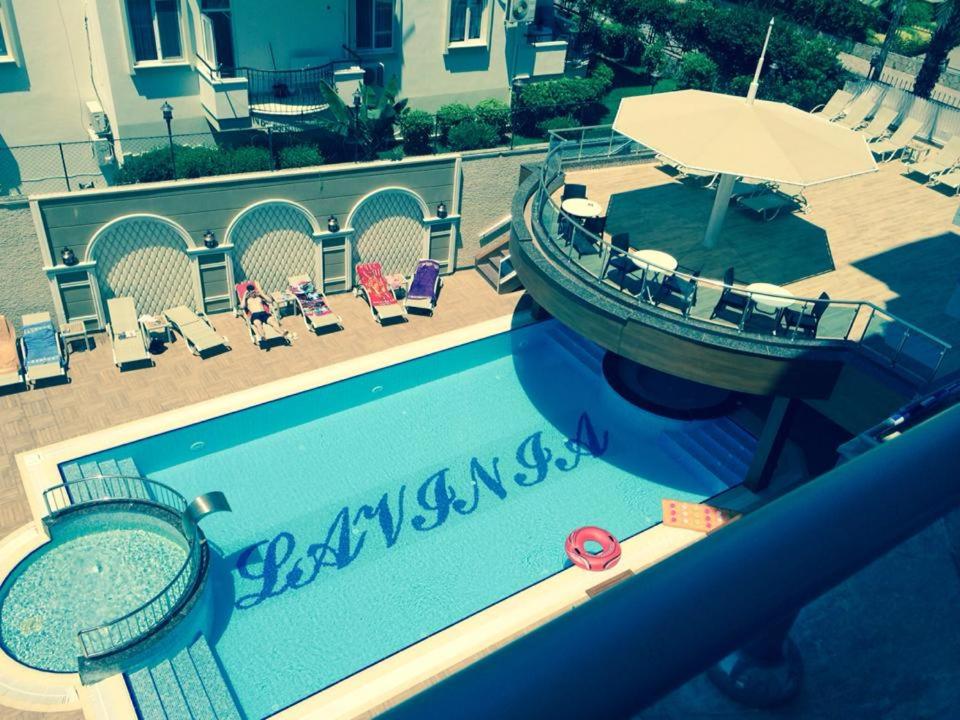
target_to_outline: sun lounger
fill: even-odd
[[[898,114],[896,110],[891,108],[881,107],[865,127],[857,131],[861,135],[869,142],[871,142],[886,135],[889,131],[890,126],[893,122]]]
[[[942,185],[952,190],[955,195],[960,193],[960,169],[953,169],[936,177],[935,185]]]
[[[383,325],[385,321],[394,320],[403,321],[407,320],[405,310],[399,303],[393,290],[389,288],[383,276],[382,268],[379,262],[357,264],[356,273],[359,286],[355,289],[355,293],[366,301],[374,318],[379,324]]]
[[[22,316],[22,333],[20,342],[21,352],[24,361],[26,382],[33,388],[38,381],[66,376],[66,361],[61,337],[59,332],[52,323],[49,313],[41,312]]]
[[[228,350],[230,348],[228,340],[217,332],[203,313],[198,314],[186,306],[178,306],[164,311],[164,315],[174,328],[184,340],[189,352],[202,358],[205,353],[220,349]]]
[[[342,318],[331,310],[323,293],[316,289],[308,275],[301,275],[288,277],[289,290],[296,300],[297,306],[307,328],[314,333],[333,328],[343,330],[343,323]]]
[[[926,184],[934,184],[939,176],[957,167],[960,162],[960,134],[952,137],[941,149],[930,153],[922,160],[907,167],[904,175],[918,175],[926,178]]]
[[[842,90],[837,90],[826,104],[819,106],[811,111],[815,115],[822,116],[827,119],[832,119],[838,116],[850,102],[853,97],[852,93]]]
[[[765,183],[760,181],[742,179],[738,179],[734,184],[730,197],[731,202],[760,193],[765,192],[769,186]]]
[[[771,221],[784,209],[799,210],[803,211],[807,203],[800,186],[770,186],[766,191],[753,195],[739,198],[736,203],[741,207],[757,214],[765,221]]]
[[[908,117],[904,119],[895,132],[889,138],[873,141],[869,146],[874,155],[883,162],[891,161],[904,150],[914,138],[919,131],[922,124],[920,120]]]
[[[117,297],[107,300],[107,308],[110,321],[106,326],[106,331],[111,344],[114,363],[121,371],[125,366],[140,363],[153,363],[148,353],[148,345],[140,327],[134,300],[129,297]]]
[[[261,323],[261,329],[262,335],[257,333],[252,317],[252,314],[244,309],[244,299],[247,293],[247,285],[253,285],[258,293],[264,294],[257,281],[253,280],[246,280],[236,284],[235,289],[237,300],[237,315],[243,318],[251,342],[261,348],[266,348],[276,344],[289,344],[288,338],[274,327],[265,321]],[[274,313],[272,305],[264,301],[265,311],[273,317]]]
[[[404,301],[404,308],[409,311],[413,309],[426,312],[432,317],[442,282],[440,276],[440,266],[437,261],[429,259],[420,259],[417,263],[412,277],[407,289]]]
[[[23,384],[23,377],[22,366],[17,346],[16,334],[12,325],[6,317],[0,315],[0,388]]]
[[[856,129],[861,126],[877,102],[870,93],[865,92],[861,94],[847,107],[839,118],[834,120],[834,122],[850,129]]]

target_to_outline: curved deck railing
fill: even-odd
[[[126,614],[95,627],[79,630],[78,636],[83,658],[93,659],[117,652],[131,646],[151,633],[170,618],[183,606],[196,582],[202,565],[202,545],[199,530],[194,522],[182,522],[180,526],[188,547],[187,557],[172,579],[154,596]],[[54,517],[69,509],[108,502],[130,501],[162,507],[181,517],[188,504],[185,498],[175,490],[161,483],[141,477],[100,475],[66,482],[43,491],[43,497],[48,513]]]
[[[715,332],[775,342],[812,345],[850,344],[878,362],[922,383],[929,383],[936,375],[951,344],[892,314],[872,302],[854,299],[822,299],[753,292],[739,285],[728,286],[720,279],[707,278],[683,268],[669,269],[650,262],[637,263],[629,252],[614,247],[606,238],[588,231],[579,220],[563,211],[553,194],[561,185],[565,168],[595,163],[626,162],[652,157],[652,151],[605,125],[552,131],[548,154],[540,169],[539,187],[534,192],[531,216],[541,231],[538,235],[557,260],[575,266],[595,284],[646,311],[655,308],[673,312],[681,322],[700,328],[708,326]],[[703,308],[712,308],[723,293],[741,297],[749,309],[761,309],[783,303],[796,312],[808,316],[816,308],[822,315],[811,331],[798,323],[782,322],[782,314],[777,314],[776,326],[766,325],[762,331],[751,327],[749,310],[736,323],[703,312]],[[653,291],[657,280],[670,276],[690,284],[698,313],[664,304]],[[618,265],[637,269],[635,273],[614,272]],[[593,251],[581,255],[584,246]]]

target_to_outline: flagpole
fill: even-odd
[[[752,82],[750,84],[747,96],[747,103],[753,104],[759,88],[759,82],[770,38],[774,24],[774,18],[771,17],[765,39]]]

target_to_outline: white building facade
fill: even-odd
[[[161,107],[166,101],[173,109],[172,131],[177,134],[249,127],[294,115],[301,118],[325,107],[319,83],[334,88],[349,105],[360,82],[385,83],[395,78],[411,106],[431,111],[450,101],[476,102],[491,97],[507,100],[513,83],[563,75],[567,58],[567,43],[557,33],[552,0],[361,0],[15,0],[0,0],[0,146],[9,147],[108,138],[118,140],[167,134]]]

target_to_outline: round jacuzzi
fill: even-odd
[[[21,562],[0,587],[0,642],[8,654],[25,665],[52,672],[77,672],[81,649],[77,632],[102,625],[135,610],[162,591],[183,566],[188,554],[186,540],[170,522],[147,513],[100,509],[94,511],[65,516],[52,528],[52,540],[36,550]]]

